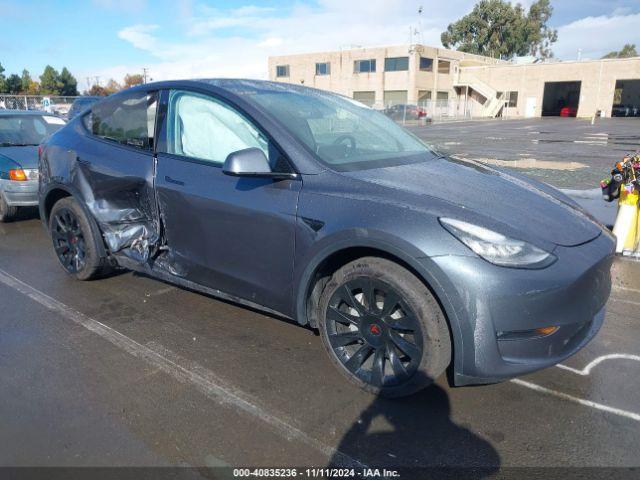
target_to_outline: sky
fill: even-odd
[[[219,77],[267,78],[267,57],[271,55],[333,50],[355,46],[376,46],[408,43],[410,26],[422,30],[414,39],[428,45],[441,46],[440,35],[449,24],[472,10],[476,0],[280,0],[268,1],[246,0],[213,1],[203,0],[104,0],[11,1],[0,0],[3,23],[0,39],[0,62],[6,69],[5,74],[20,73],[25,67],[37,78],[48,63],[60,71],[65,65],[77,78],[82,89],[97,76],[103,86],[110,77],[120,82],[126,73],[141,73],[146,66],[152,79]],[[552,48],[556,57],[563,60],[576,60],[580,48],[582,59],[599,58],[609,51],[618,50],[626,43],[636,43],[640,49],[640,0],[552,0],[554,12],[550,25],[558,29],[559,40]],[[533,0],[520,0],[526,8]],[[417,15],[419,5],[423,7],[422,15]]]

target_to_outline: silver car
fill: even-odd
[[[65,125],[65,121],[53,115],[42,112],[34,111],[0,110],[0,222],[6,222],[14,219],[20,207],[32,207],[38,205],[38,146],[42,141]]]

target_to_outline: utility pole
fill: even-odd
[[[418,9],[419,25],[420,44],[424,44],[423,29],[422,19],[423,7],[421,4]]]
[[[144,67],[143,69],[142,67],[143,75],[143,83],[146,84],[147,82],[147,76],[148,68]]]

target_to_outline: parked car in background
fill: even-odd
[[[57,105],[53,105],[49,108],[51,109],[51,113],[55,115],[64,119],[68,119],[69,112],[71,107],[71,105],[65,104],[55,104]]]
[[[75,99],[70,108],[66,117],[70,120],[86,109],[94,103],[104,97],[94,96],[82,96]]]
[[[559,112],[560,117],[576,117],[577,115],[577,107],[569,106],[565,106],[560,109],[560,114]]]
[[[384,110],[384,114],[390,118],[397,121],[400,120],[418,120],[422,118],[427,116],[427,112],[421,107],[414,105],[401,104],[397,104],[389,107]]]
[[[93,279],[114,266],[129,268],[179,285],[288,317],[320,330],[322,342],[333,364],[352,382],[372,393],[388,396],[408,395],[431,383],[451,364],[455,385],[495,382],[553,365],[582,349],[600,330],[611,287],[610,272],[615,244],[611,234],[564,194],[545,184],[475,162],[442,156],[382,114],[346,98],[327,92],[289,84],[244,80],[203,80],[150,83],[102,99],[42,145],[39,208],[60,264],[69,275],[81,280]]]
[[[44,139],[64,126],[65,121],[56,116],[44,112],[11,110],[1,110],[0,115],[0,222],[12,221],[20,207],[38,206],[38,146]]]

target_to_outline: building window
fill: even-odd
[[[424,57],[420,57],[420,66],[419,64],[420,71],[431,72],[433,71],[433,59]]]
[[[354,73],[363,73],[376,72],[376,59],[370,59],[368,60],[358,60],[354,61]]]
[[[449,92],[445,91],[439,91],[438,93],[437,91],[436,101],[437,105],[442,106],[442,105],[446,105],[448,104],[449,96]]]
[[[384,93],[384,97],[383,101],[385,107],[389,107],[395,105],[407,104],[407,90],[385,90]]]
[[[517,107],[518,99],[518,93],[517,91],[514,91],[510,92],[497,92],[496,95],[497,98],[503,98],[507,107],[512,108],[513,108]]]
[[[325,62],[323,63],[316,63],[316,75],[329,75],[330,73],[330,64],[329,62]]]
[[[438,73],[443,74],[449,74],[450,70],[451,62],[443,60],[438,60]]]
[[[353,99],[362,103],[369,106],[373,106],[375,103],[375,91],[353,91]]]
[[[432,94],[430,90],[419,90],[418,93],[418,102],[422,104],[423,104],[431,100],[431,96]]]
[[[277,66],[276,67],[276,77],[289,77],[289,65],[279,65]]]
[[[385,71],[389,72],[390,71],[407,71],[409,67],[409,61],[408,57],[395,57],[393,58],[385,58]]]

